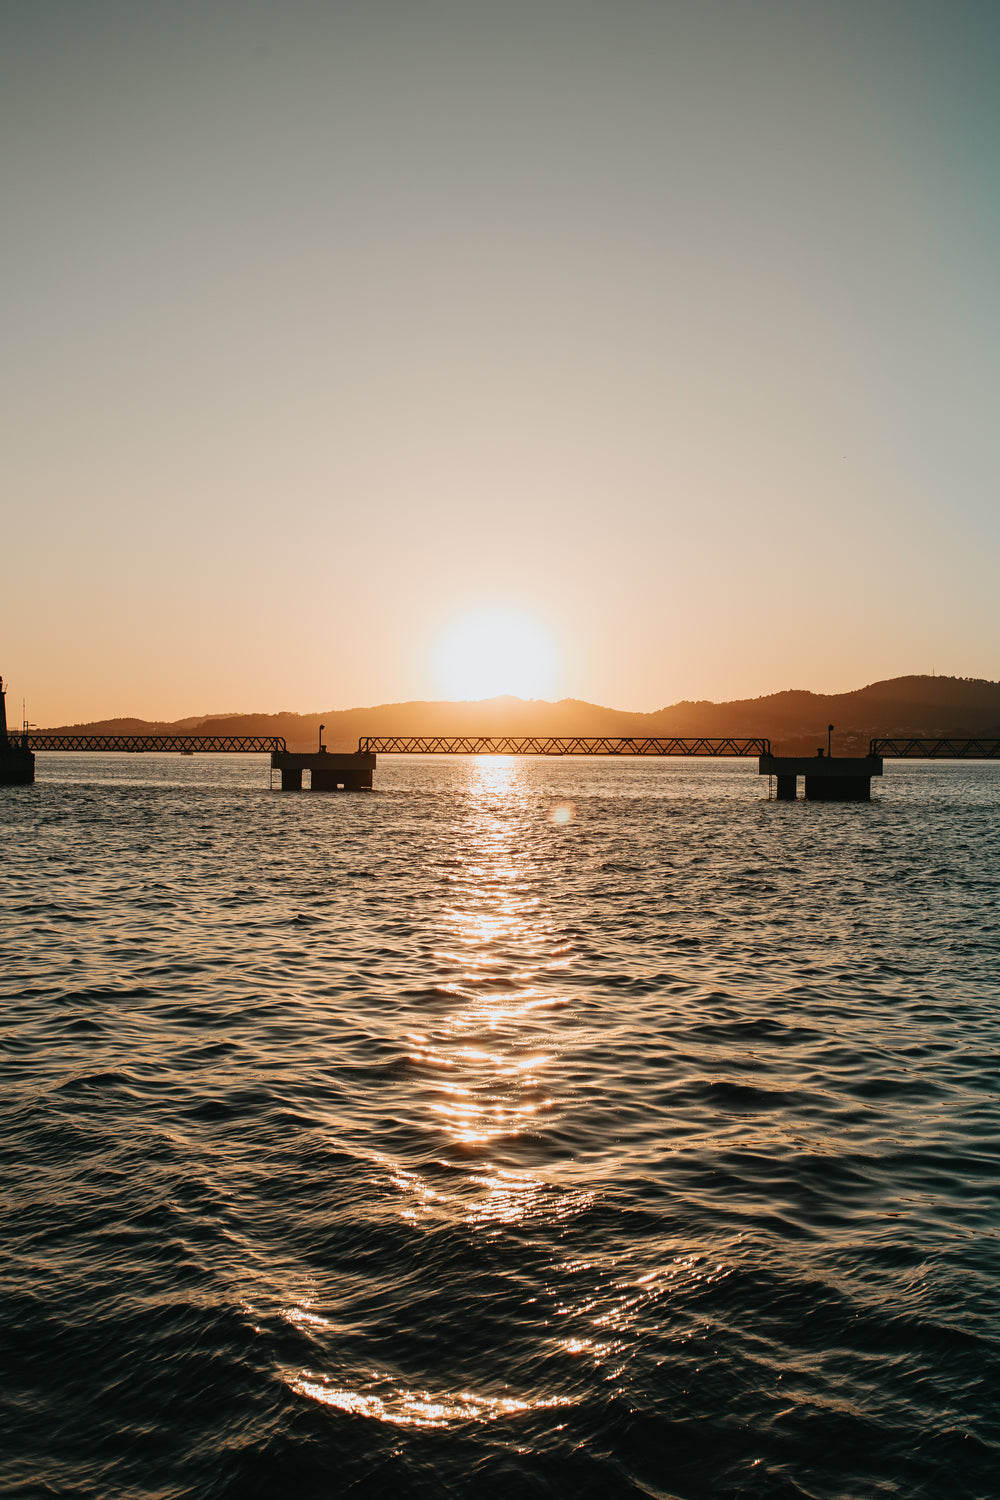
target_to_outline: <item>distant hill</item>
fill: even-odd
[[[233,713],[191,717],[168,723],[125,718],[51,728],[47,733],[134,734],[184,733],[282,735],[291,749],[308,749],[317,745],[319,723],[325,724],[324,741],[331,750],[355,748],[359,736],[392,734],[698,735],[768,736],[779,753],[808,754],[826,741],[826,724],[834,723],[833,753],[863,753],[872,735],[907,736],[987,735],[1000,738],[1000,682],[961,678],[910,676],[879,682],[844,694],[824,695],[802,690],[788,690],[758,698],[728,702],[684,701],[650,713],[631,713],[567,698],[554,703],[505,697],[475,702],[411,702],[308,714]]]

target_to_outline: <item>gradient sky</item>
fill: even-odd
[[[219,710],[317,709],[451,694],[440,670],[451,639],[484,611],[538,633],[548,647],[536,694],[649,710],[684,697],[746,697],[795,686],[835,692],[910,671],[1000,677],[998,608],[1000,308],[1000,6],[994,1],[571,0],[435,1],[2,0],[0,4],[0,176],[2,191],[4,581],[0,605],[0,669],[37,724],[128,714],[162,718]]]

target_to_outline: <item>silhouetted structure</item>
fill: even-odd
[[[22,732],[20,737],[8,735],[5,700],[6,690],[0,677],[0,785],[31,785],[34,781],[34,756],[28,745],[26,734]]]
[[[1000,759],[1000,738],[872,738],[867,757],[831,755],[833,725],[827,725],[827,749],[819,748],[815,756],[773,756],[769,738],[732,736],[415,736],[411,735],[361,736],[356,753],[329,753],[322,743],[323,724],[319,725],[319,749],[311,752],[289,752],[283,736],[226,734],[95,734],[7,732],[4,688],[0,678],[0,784],[29,784],[34,781],[34,751],[87,752],[270,753],[272,771],[279,770],[282,790],[302,790],[304,771],[309,773],[312,790],[371,790],[377,754],[420,755],[597,756],[759,757],[759,774],[777,778],[777,800],[796,800],[799,776],[803,778],[807,800],[870,800],[871,777],[883,775],[883,757],[934,759]]]
[[[778,757],[768,754],[760,756],[759,774],[777,777],[777,800],[796,800],[798,776],[803,776],[805,784],[805,797],[809,800],[870,800],[871,777],[883,775],[882,759],[876,756],[860,757],[830,757],[819,750],[816,757]]]
[[[277,736],[171,735],[98,735],[36,734],[26,736],[30,748],[38,751],[139,753],[149,751],[187,753],[270,753],[286,750],[285,738]]]
[[[373,774],[376,764],[376,754],[363,752],[342,754],[331,754],[323,748],[316,752],[308,753],[277,751],[271,756],[271,767],[281,772],[281,790],[302,790],[302,778],[304,770],[310,772],[310,782],[312,791],[359,790],[371,790],[373,781]]]
[[[895,758],[970,759],[1000,759],[1000,739],[977,738],[874,738],[870,741],[869,755]]]
[[[704,737],[663,737],[659,738],[474,736],[436,737],[385,736],[381,737],[362,737],[359,741],[359,753],[493,755],[604,755],[745,757],[770,754],[770,741],[764,738]]]

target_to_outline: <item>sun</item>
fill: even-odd
[[[543,696],[549,689],[555,665],[555,654],[551,641],[530,621],[513,615],[492,612],[467,619],[445,637],[437,652],[437,676],[448,695],[461,701],[508,695],[524,698]]]

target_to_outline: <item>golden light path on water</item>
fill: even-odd
[[[433,1109],[457,1146],[482,1146],[505,1137],[515,1137],[541,1112],[554,1106],[546,1090],[545,1073],[550,1057],[536,1049],[537,1031],[524,1023],[560,1001],[544,986],[547,973],[570,966],[571,958],[565,945],[554,942],[537,924],[542,899],[522,849],[516,821],[497,813],[487,813],[478,820],[476,847],[461,870],[451,875],[452,899],[444,904],[443,915],[450,928],[451,943],[432,954],[438,963],[456,971],[454,979],[441,988],[458,1002],[439,1035],[414,1033],[412,1060],[441,1071]],[[473,763],[473,792],[486,802],[511,798],[521,791],[522,771],[516,759],[481,757]],[[505,1174],[493,1179],[493,1192],[506,1198],[513,1190],[512,1183],[530,1184],[529,1175]]]
[[[395,1190],[396,1212],[415,1227],[459,1223],[493,1238],[533,1223],[551,1227],[590,1208],[597,1194],[557,1169],[532,1170],[511,1162],[527,1140],[538,1143],[557,1128],[567,1104],[557,1083],[565,1052],[580,1044],[583,1022],[565,1026],[568,999],[552,987],[556,975],[564,979],[574,963],[573,946],[549,915],[544,872],[524,831],[524,762],[508,757],[478,757],[468,763],[471,814],[456,842],[463,856],[446,874],[447,893],[441,904],[441,940],[429,953],[436,970],[448,975],[435,988],[448,1003],[438,1009],[438,1026],[405,1032],[406,1057],[415,1074],[411,1106],[419,1106],[418,1124],[443,1152],[432,1171],[384,1156],[374,1158]],[[675,1254],[665,1268],[632,1267],[610,1254],[583,1261],[556,1259],[552,1279],[562,1289],[551,1306],[551,1354],[590,1358],[612,1379],[625,1367],[614,1363],[641,1310],[677,1281],[717,1280],[725,1271],[696,1254]],[[298,1393],[347,1413],[402,1426],[441,1427],[469,1421],[484,1422],[573,1404],[573,1397],[550,1390],[498,1395],[464,1389],[431,1391],[406,1384],[392,1371],[376,1369],[350,1384],[313,1368],[288,1373],[287,1382]],[[572,801],[554,800],[544,820],[556,837],[576,816]],[[284,1314],[293,1323],[320,1328],[328,1323],[302,1298]],[[565,1298],[566,1282],[581,1287],[578,1297]]]

